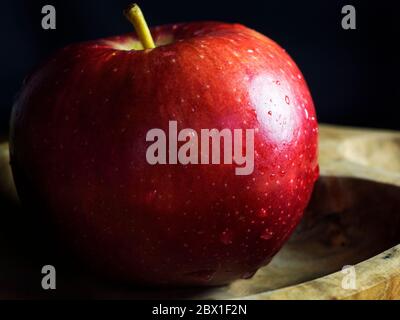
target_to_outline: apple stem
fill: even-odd
[[[141,43],[145,49],[152,49],[156,47],[154,43],[153,39],[143,14],[140,8],[137,4],[132,4],[123,12],[127,18],[133,25]]]

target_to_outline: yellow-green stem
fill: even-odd
[[[145,49],[151,49],[156,47],[145,19],[141,10],[137,4],[132,4],[123,12],[127,18],[133,25],[138,36],[140,41]]]

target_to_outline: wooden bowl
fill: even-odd
[[[208,288],[179,288],[175,289],[143,288],[111,283],[98,278],[83,270],[80,266],[66,263],[54,256],[32,252],[29,239],[33,231],[23,225],[24,213],[19,206],[8,162],[8,146],[5,142],[0,147],[0,212],[3,223],[0,228],[0,282],[5,284],[0,287],[0,298],[45,298],[50,296],[40,288],[40,265],[51,263],[47,258],[52,257],[57,261],[57,289],[50,297],[99,298],[129,298],[140,299],[163,298],[210,299],[400,299],[400,133],[380,130],[345,128],[323,125],[320,128],[320,160],[321,176],[317,183],[309,206],[301,223],[289,241],[269,265],[260,269],[252,279],[236,281],[227,286]],[[22,228],[24,235],[15,236]]]

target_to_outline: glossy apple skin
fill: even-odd
[[[61,50],[36,70],[26,81],[13,109],[11,125],[11,163],[20,198],[25,205],[39,207],[41,213],[53,221],[56,229],[79,256],[97,270],[118,279],[150,284],[195,285],[217,285],[252,276],[258,268],[268,263],[286,241],[298,223],[308,202],[318,173],[317,154],[318,127],[311,95],[302,74],[287,53],[272,40],[241,25],[204,22],[163,26],[151,29],[154,39],[173,36],[173,43],[150,50],[121,50],[119,45],[136,38],[134,34],[71,45]],[[148,165],[145,154],[150,143],[145,140],[146,132],[153,128],[163,128],[167,133],[169,120],[178,120],[178,129],[192,128],[199,132],[203,128],[255,128],[255,167],[252,175],[236,176],[233,165]]]

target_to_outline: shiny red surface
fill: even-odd
[[[127,51],[116,49],[115,44],[134,38],[134,34],[72,45],[58,52],[27,79],[13,109],[11,137],[11,159],[18,190],[23,202],[28,205],[36,198],[47,215],[56,221],[59,231],[83,258],[96,268],[117,278],[136,282],[207,285],[226,283],[241,277],[249,277],[261,266],[265,265],[282,246],[298,223],[307,204],[318,173],[317,156],[317,124],[312,98],[301,73],[289,55],[272,40],[243,26],[217,23],[193,23],[152,28],[154,39],[173,34],[174,43],[151,50]],[[198,131],[203,128],[255,128],[255,166],[253,174],[246,176],[235,176],[234,165],[149,165],[146,161],[146,134],[149,129],[162,128],[168,132],[168,120],[178,120],[178,129],[192,128]]]

